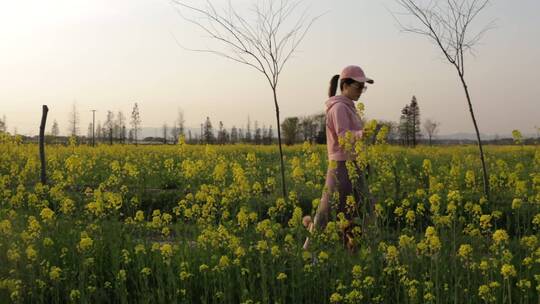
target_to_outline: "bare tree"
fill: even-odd
[[[5,115],[4,115],[2,119],[0,119],[0,132],[7,132],[7,127]]]
[[[55,118],[55,120],[53,122],[51,129],[51,135],[56,139],[59,135],[59,127],[57,122]]]
[[[98,122],[95,129],[95,137],[97,138],[98,142],[101,142],[102,140],[103,135],[102,130],[101,122],[99,120]]]
[[[90,122],[88,125],[87,132],[87,137],[89,146],[90,145],[92,145],[92,143],[91,139],[93,138],[94,128],[92,123]]]
[[[432,137],[438,132],[438,128],[440,125],[441,124],[437,122],[430,119],[426,119],[423,126],[424,126],[424,130],[425,130],[428,136],[430,147],[432,144]]]
[[[80,120],[78,111],[75,103],[73,103],[72,108],[72,110],[69,115],[69,129],[68,131],[70,136],[77,136],[79,131],[79,126]]]
[[[175,137],[178,138],[182,136],[185,136],[185,124],[184,113],[182,109],[178,109],[178,120],[177,122],[178,126],[177,130],[177,134],[175,134]]]
[[[118,111],[116,118],[115,127],[116,128],[115,133],[116,138],[120,140],[121,144],[122,143],[124,142],[126,137],[125,130],[126,119],[125,116],[122,111]]]
[[[113,138],[114,120],[114,113],[111,111],[107,111],[107,115],[104,127],[107,131],[107,132],[109,139],[109,144],[112,145],[113,143]]]
[[[132,128],[132,132],[133,140],[137,146],[138,132],[140,129],[141,122],[139,110],[138,105],[139,104],[135,103],[131,114],[131,121],[130,121]]]
[[[448,62],[456,69],[465,93],[469,109],[476,133],[477,140],[483,171],[483,179],[484,193],[489,200],[489,186],[488,177],[480,133],[476,120],[469,90],[465,77],[465,56],[468,52],[472,52],[473,47],[479,42],[485,32],[492,27],[493,23],[489,24],[481,30],[474,34],[470,33],[470,28],[473,21],[479,14],[483,10],[487,7],[489,0],[458,0],[436,1],[408,0],[394,0],[405,10],[405,14],[412,16],[418,25],[405,25],[396,18],[401,28],[406,32],[418,34],[427,38],[441,51]]]
[[[183,18],[197,26],[212,39],[220,44],[225,49],[198,49],[193,51],[212,53],[251,67],[263,74],[271,88],[275,107],[279,146],[283,197],[287,198],[286,191],[283,156],[277,90],[279,79],[284,67],[296,50],[317,17],[310,19],[304,11],[296,20],[291,22],[291,18],[299,7],[300,1],[291,1],[287,0],[277,1],[265,0],[256,2],[251,11],[254,19],[248,20],[229,2],[228,7],[222,11],[218,11],[210,0],[205,1],[206,6],[201,8],[189,5],[183,0],[172,0],[181,9],[188,9],[203,19],[196,19],[188,18],[182,15]]]
[[[163,143],[166,144],[167,144],[168,128],[168,127],[167,123],[164,123],[162,127],[163,135]]]
[[[298,136],[299,130],[300,132],[299,118],[297,117],[287,117],[283,122],[281,126],[283,130],[285,138],[285,142],[287,145],[291,145],[295,143],[296,143]]]

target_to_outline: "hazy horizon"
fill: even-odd
[[[0,13],[0,84],[0,117],[6,115],[9,133],[16,128],[19,134],[34,135],[38,133],[42,104],[50,107],[47,128],[49,132],[54,120],[58,121],[61,134],[66,134],[69,114],[75,101],[81,119],[80,134],[84,136],[92,117],[92,109],[97,110],[96,121],[104,122],[107,111],[123,111],[127,118],[135,101],[139,104],[143,127],[159,128],[166,122],[170,127],[177,118],[177,109],[183,109],[186,126],[195,129],[209,116],[215,127],[221,120],[227,128],[246,126],[248,114],[252,122],[276,127],[274,107],[270,88],[260,73],[248,67],[214,55],[187,51],[178,46],[175,39],[190,47],[204,47],[208,41],[199,30],[181,19],[169,1],[161,0],[54,0],[45,2],[31,0],[3,3]],[[311,15],[326,14],[316,22],[282,74],[278,90],[281,118],[314,114],[323,111],[329,79],[348,64],[359,64],[375,82],[362,97],[368,118],[398,121],[401,110],[414,94],[419,102],[422,120],[429,118],[441,123],[439,134],[474,133],[464,94],[455,71],[442,58],[439,50],[424,38],[416,35],[401,33],[389,11],[398,8],[392,0],[336,2],[318,0],[309,2]],[[474,25],[477,30],[492,20],[496,20],[496,28],[488,32],[466,61],[466,73],[481,134],[510,134],[514,128],[525,134],[536,134],[535,126],[540,126],[540,87],[535,83],[540,64],[540,38],[540,22],[535,16],[540,10],[540,1],[527,0],[518,2],[492,1]],[[250,1],[232,1],[241,4]]]

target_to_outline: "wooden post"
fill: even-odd
[[[39,149],[41,165],[41,183],[45,186],[47,182],[46,177],[46,172],[45,151],[45,129],[47,116],[48,112],[48,108],[47,105],[43,105],[43,109],[41,122],[40,126],[39,145]]]

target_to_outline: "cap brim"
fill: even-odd
[[[358,82],[365,82],[371,84],[375,83],[374,82],[374,80],[366,77],[361,77],[363,78],[354,78],[352,79]]]

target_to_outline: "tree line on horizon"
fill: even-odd
[[[86,135],[80,135],[80,116],[74,104],[68,118],[67,136],[61,136],[58,121],[54,120],[46,135],[46,142],[50,144],[55,143],[67,143],[69,137],[75,137],[80,144],[124,144],[151,143],[176,144],[182,136],[185,143],[190,144],[245,144],[266,145],[275,144],[277,139],[272,126],[261,125],[256,120],[252,122],[248,115],[246,126],[240,127],[234,125],[230,128],[226,128],[222,121],[218,121],[218,128],[214,126],[209,116],[201,123],[198,132],[192,132],[193,128],[186,128],[183,110],[178,109],[177,119],[171,124],[164,122],[161,128],[160,136],[141,136],[142,128],[142,122],[138,104],[134,103],[129,118],[121,111],[115,112],[107,110],[104,123],[98,120],[94,129],[93,122],[89,123]],[[386,139],[388,143],[413,147],[422,142],[431,145],[434,137],[438,131],[440,123],[430,119],[426,119],[421,124],[420,109],[416,96],[412,96],[411,101],[402,108],[399,122],[380,120],[377,124],[387,127],[389,131]],[[290,145],[307,142],[318,144],[326,144],[326,120],[324,112],[310,115],[286,117],[281,123],[281,127],[284,143]],[[7,120],[4,114],[0,120],[0,132],[7,133]],[[538,133],[537,142],[540,137],[540,128],[535,127]]]

